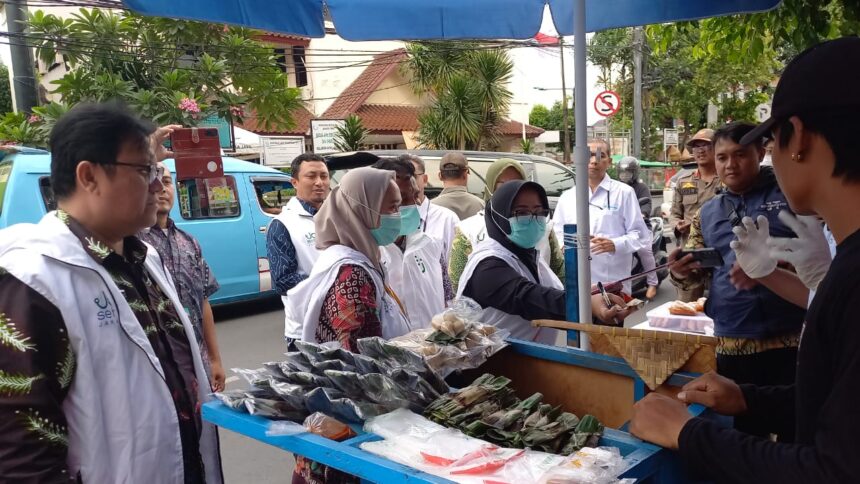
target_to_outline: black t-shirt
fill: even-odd
[[[836,483],[860,482],[860,310],[860,234],[860,230],[847,238],[838,246],[836,256],[808,311],[798,356],[797,382],[793,387],[743,387],[750,414],[766,422],[771,421],[781,415],[794,415],[797,431],[795,444],[775,443],[723,428],[703,419],[692,419],[684,428],[679,438],[680,453],[692,469],[718,482]]]

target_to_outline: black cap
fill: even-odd
[[[741,144],[748,144],[769,135],[775,124],[798,114],[816,111],[826,111],[835,109],[860,108],[860,88],[857,83],[860,78],[860,37],[844,37],[838,39],[818,44],[804,51],[792,60],[785,69],[777,85],[773,99],[771,117],[744,136],[741,140]]]

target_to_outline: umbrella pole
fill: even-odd
[[[588,167],[590,153],[587,143],[587,108],[586,43],[586,0],[574,0],[574,49],[575,83],[574,95],[575,109],[575,150],[576,196],[576,215],[578,234],[577,252],[578,264],[578,277],[579,321],[585,323],[592,321],[590,290],[591,286],[589,196]],[[581,332],[581,349],[589,349],[587,336]]]

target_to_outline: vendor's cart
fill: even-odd
[[[535,391],[543,392],[546,401],[580,415],[592,413],[608,426],[599,445],[619,448],[627,466],[623,476],[654,482],[677,482],[678,469],[671,453],[653,445],[643,442],[620,430],[628,420],[641,380],[623,359],[570,348],[556,347],[511,339],[508,347],[492,357],[475,372],[493,372],[509,377],[518,395],[524,396]],[[379,457],[359,448],[362,442],[379,439],[375,435],[360,432],[355,438],[339,442],[308,433],[285,436],[266,436],[269,420],[232,410],[218,402],[210,402],[203,407],[203,418],[221,427],[352,474],[372,482],[449,482],[443,479]],[[674,374],[668,381],[674,386],[681,386],[693,377],[688,374]],[[462,378],[471,378],[467,373]]]

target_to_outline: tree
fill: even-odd
[[[520,147],[523,154],[531,154],[534,152],[534,148],[532,140],[526,139],[521,139],[520,142]]]
[[[71,17],[63,19],[40,10],[29,15],[28,26],[39,58],[51,65],[59,55],[71,68],[70,72],[54,83],[66,106],[85,101],[121,100],[137,110],[141,115],[163,124],[172,123],[195,125],[210,114],[240,122],[249,110],[255,113],[261,126],[268,130],[291,127],[293,123],[291,112],[301,106],[300,90],[288,87],[288,79],[278,66],[272,49],[254,39],[254,30],[199,22],[142,16],[129,12],[82,8]]]
[[[667,46],[672,43],[672,34],[700,28],[703,33],[694,46],[693,54],[700,59],[716,53],[726,54],[735,59],[743,57],[754,61],[768,56],[768,50],[778,52],[781,60],[786,61],[804,49],[822,41],[848,35],[856,35],[860,27],[860,3],[855,0],[784,0],[778,8],[763,13],[721,17],[692,22],[651,26],[649,31],[660,35],[664,39],[659,51],[665,51]]]
[[[354,114],[347,117],[344,124],[336,128],[336,135],[334,141],[336,149],[343,152],[359,151],[363,146],[364,141],[369,132],[364,126],[360,118]]]
[[[8,67],[1,63],[0,64],[0,113],[5,113],[13,111],[13,106],[10,81],[9,80],[9,74]]]
[[[420,129],[418,139],[423,146],[439,149],[483,149],[498,144],[500,126],[507,115],[512,94],[506,87],[512,75],[513,64],[505,50],[488,48],[473,42],[418,42],[407,45],[408,58],[403,67],[404,74],[411,78],[415,91],[421,95],[430,95],[434,101],[419,114]]]

